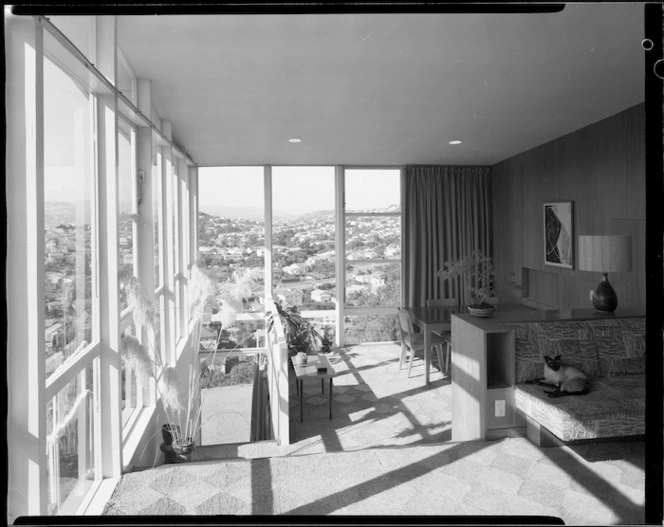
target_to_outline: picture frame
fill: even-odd
[[[573,269],[574,260],[573,247],[573,201],[566,201],[564,202],[549,202],[543,204],[543,226],[544,264],[552,266]]]

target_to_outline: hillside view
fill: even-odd
[[[312,320],[317,327],[331,337],[334,335],[333,312],[338,299],[335,275],[335,220],[333,211],[323,210],[308,213],[287,219],[288,215],[275,214],[273,229],[273,288],[275,300],[298,306],[304,312],[317,312]],[[230,283],[251,270],[258,271],[252,295],[244,300],[243,313],[232,327],[221,327],[221,315],[212,316],[212,328],[222,331],[222,348],[262,346],[264,301],[264,284],[263,280],[265,232],[264,223],[249,211],[235,209],[236,216],[218,216],[205,211],[199,212],[199,256],[211,276],[222,283]],[[346,290],[345,301],[347,306],[361,306],[400,305],[400,218],[396,216],[358,216],[348,218],[346,225]],[[364,317],[346,317],[345,339],[348,344],[365,341],[397,340],[396,316],[369,315]],[[392,212],[395,206],[371,212]]]

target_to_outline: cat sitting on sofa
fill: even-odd
[[[544,356],[544,376],[538,379],[525,382],[529,384],[535,383],[544,386],[553,386],[554,390],[545,392],[547,396],[552,398],[570,395],[582,395],[590,392],[590,384],[588,379],[584,373],[576,367],[568,365],[562,363],[560,354],[552,358],[548,356]]]

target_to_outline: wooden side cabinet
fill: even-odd
[[[451,323],[452,343],[451,368],[452,396],[452,441],[486,440],[512,435],[517,427],[524,426],[517,414],[514,403],[515,367],[514,340],[514,331],[490,319],[470,318],[470,315],[453,315]]]

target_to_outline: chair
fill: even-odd
[[[409,360],[408,377],[410,378],[414,356],[416,352],[424,351],[424,337],[423,333],[415,333],[411,318],[407,310],[398,307],[398,314],[401,331],[401,339],[402,349],[399,364],[399,369],[401,369],[407,352],[409,352]],[[443,363],[443,347],[445,344],[445,340],[437,334],[432,334],[432,346],[436,351],[440,365]]]
[[[446,356],[444,375],[448,373],[451,353],[452,349],[451,340],[451,331],[443,331],[439,332],[434,332],[445,341]],[[431,299],[427,300],[427,307],[454,307],[458,305],[456,298],[446,298],[444,299]],[[441,372],[443,367],[442,362],[439,364],[441,368]]]

